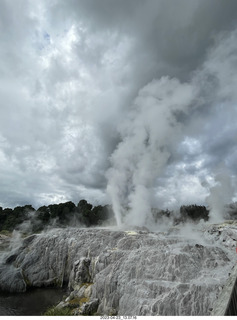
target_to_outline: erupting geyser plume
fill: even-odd
[[[225,209],[225,205],[231,202],[234,192],[234,190],[230,175],[226,168],[221,166],[215,176],[215,184],[211,187],[210,188],[210,193],[206,200],[209,206],[210,211],[209,215],[210,219],[209,219],[211,223],[219,223],[224,220]]]
[[[236,68],[237,54],[236,50],[237,36],[236,30],[227,38],[219,38],[216,45],[208,54],[207,58],[200,69],[194,73],[189,83],[182,83],[177,79],[171,79],[163,76],[160,80],[154,80],[141,89],[131,108],[129,115],[119,129],[121,140],[111,157],[111,167],[107,174],[108,181],[107,190],[112,202],[118,226],[124,222],[129,224],[144,225],[151,210],[151,200],[152,188],[157,178],[163,173],[175,147],[190,134],[183,123],[190,119],[195,122],[193,115],[195,110],[206,108],[216,108],[219,104],[235,112],[237,99],[236,90],[237,81]],[[212,197],[209,197],[210,202]]]
[[[109,169],[108,176],[109,180],[107,189],[112,201],[118,225],[122,224],[122,217],[128,207],[129,213],[126,217],[126,223],[135,223],[138,225],[144,225],[146,217],[150,212],[150,189],[158,175],[163,172],[165,166],[170,156],[170,146],[180,137],[182,129],[182,125],[179,120],[183,115],[187,113],[195,97],[195,91],[193,86],[189,84],[182,84],[176,79],[170,79],[166,76],[157,81],[154,80],[142,89],[134,102],[130,115],[121,128],[122,141],[118,146],[112,156],[113,168]]]

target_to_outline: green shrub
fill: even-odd
[[[8,230],[1,230],[0,233],[1,235],[10,236],[11,236],[12,233]]]
[[[72,309],[67,307],[65,308],[60,309],[55,307],[52,307],[47,310],[46,311],[43,315],[46,316],[70,316],[74,315],[72,313]]]

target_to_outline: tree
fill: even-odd
[[[90,226],[91,224],[90,220],[91,210],[93,206],[85,200],[83,199],[84,200],[80,200],[77,206],[76,210],[78,218],[81,223],[87,225],[85,226]]]
[[[42,206],[36,211],[37,217],[42,223],[47,224],[50,220],[50,211],[48,207],[46,206]]]
[[[209,212],[206,208],[205,206],[199,206],[195,204],[196,205],[190,205],[184,206],[186,205],[181,206],[180,209],[181,218],[185,219],[183,220],[190,219],[191,219],[195,221],[202,219],[204,219],[204,221],[207,221],[209,218]]]

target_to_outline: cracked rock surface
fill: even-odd
[[[79,229],[75,228],[61,229],[53,229],[48,232],[26,238],[20,247],[5,257],[0,266],[0,289],[14,292],[25,291],[28,287],[57,286],[67,285],[71,292],[68,298],[60,303],[60,307],[75,305],[75,314],[140,315],[209,315],[213,305],[228,278],[230,272],[236,262],[236,255],[235,248],[237,236],[237,226],[233,221],[217,225],[206,225],[201,230],[193,232],[193,237],[185,237],[183,233],[176,228],[165,233],[151,232],[134,228],[128,231],[104,229]]]

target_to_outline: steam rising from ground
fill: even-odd
[[[210,193],[206,200],[209,206],[210,211],[209,215],[209,219],[211,223],[218,223],[222,221],[223,220],[223,216],[225,213],[226,208],[225,205],[230,202],[234,193],[234,190],[230,175],[226,169],[222,167],[220,167],[215,177],[215,184],[211,187],[210,188]]]
[[[121,224],[126,207],[130,208],[130,213],[127,218],[127,223],[131,223],[135,221],[137,225],[144,225],[147,214],[151,211],[150,202],[150,195],[154,180],[162,173],[170,156],[170,145],[180,137],[181,133],[181,124],[177,118],[187,112],[195,96],[194,91],[192,86],[188,84],[182,84],[176,79],[171,79],[164,77],[157,81],[153,81],[142,89],[135,101],[131,112],[127,121],[123,125],[121,129],[122,142],[118,146],[112,157],[113,168],[108,173],[109,178],[108,191],[111,197],[118,224]]]
[[[167,164],[172,161],[173,151],[189,134],[185,124],[189,121],[195,121],[194,114],[203,108],[211,109],[219,104],[223,105],[226,110],[236,108],[236,99],[237,77],[236,73],[237,57],[236,47],[237,39],[237,31],[235,30],[227,38],[223,36],[216,40],[216,45],[208,54],[202,68],[194,73],[189,83],[182,83],[177,79],[172,79],[165,77],[153,81],[140,90],[138,95],[125,122],[120,127],[121,140],[111,158],[112,166],[107,174],[108,180],[107,190],[112,202],[118,225],[127,224],[145,225],[151,211],[151,203],[152,189],[157,178],[164,174]],[[217,185],[211,187],[207,201],[211,209],[212,220],[223,218],[223,210],[225,202],[231,200],[233,191],[226,175],[223,173],[216,176]]]

